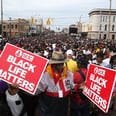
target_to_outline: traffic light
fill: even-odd
[[[46,22],[46,25],[50,25],[51,23],[51,21],[49,17]]]
[[[35,21],[33,17],[31,17],[31,23],[33,24]]]

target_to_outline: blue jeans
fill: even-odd
[[[90,103],[84,104],[80,104],[74,103],[72,100],[70,103],[70,116],[90,116]]]

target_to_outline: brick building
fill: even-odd
[[[29,22],[28,21],[24,19],[20,19],[20,18],[15,20],[11,20],[11,18],[8,20],[4,20],[3,23],[3,29],[2,27],[3,31],[3,36],[6,37],[22,37],[26,35],[29,31]]]

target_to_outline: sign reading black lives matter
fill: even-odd
[[[116,79],[116,71],[114,70],[99,66],[98,65],[90,64],[87,76],[85,87],[83,90],[83,93],[94,103],[102,110],[105,112],[109,112],[108,111],[110,103],[113,90]]]
[[[47,59],[37,55],[25,50],[15,46],[8,43],[7,43],[4,48],[3,52],[1,53],[0,62],[0,78],[6,82],[12,84],[18,84],[20,89],[21,89],[29,93],[34,94],[35,94],[37,87],[41,79],[43,73],[48,62],[48,60]]]

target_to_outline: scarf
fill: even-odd
[[[55,73],[55,72],[51,66],[52,65],[48,65],[46,69],[46,70],[49,74],[51,78],[55,78],[59,77],[58,80],[60,80],[66,78],[67,78],[67,68],[65,66],[62,73],[56,74]],[[56,76],[55,77],[55,75],[56,75]]]

